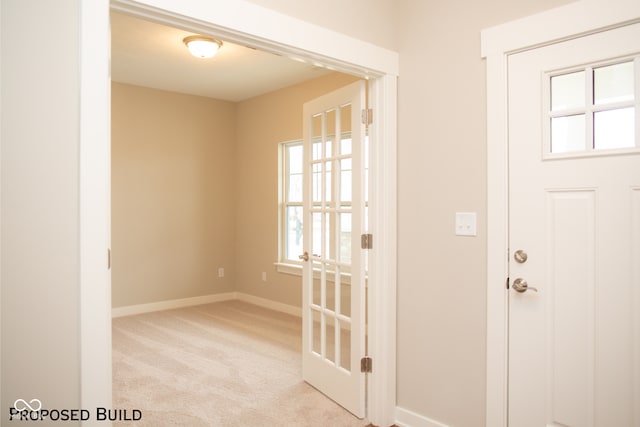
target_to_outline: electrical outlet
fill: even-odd
[[[262,280],[263,282],[267,282],[267,274],[266,272],[262,272],[262,276],[261,274]]]
[[[220,278],[224,277],[225,274],[224,269],[225,268],[218,268],[218,277]]]

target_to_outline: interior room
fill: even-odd
[[[279,144],[302,139],[302,105],[308,101],[359,79],[354,76],[333,72],[322,67],[297,62],[227,42],[209,64],[191,56],[181,40],[191,32],[167,27],[120,14],[114,14],[113,25],[112,157],[113,181],[113,308],[233,292],[241,292],[293,307],[301,307],[300,277],[277,272],[278,250]],[[164,46],[175,50],[158,59],[152,55]],[[170,84],[187,86],[178,90],[168,90]],[[233,85],[241,93],[228,93]],[[255,80],[265,79],[262,89]],[[200,95],[217,90],[219,95]],[[192,67],[181,72],[180,65]],[[178,83],[163,83],[171,78]],[[200,88],[193,83],[200,78]]]
[[[140,376],[146,356],[128,357],[140,353],[131,340],[139,326],[129,326],[136,320],[120,317],[221,301],[245,300],[260,314],[259,305],[292,315],[285,319],[300,335],[292,341],[295,352],[300,353],[301,341],[302,266],[294,252],[283,256],[282,217],[284,150],[282,143],[302,143],[302,104],[360,79],[355,76],[332,71],[319,64],[306,63],[224,41],[213,58],[194,58],[183,41],[193,33],[112,11],[111,171],[112,183],[112,298],[114,321],[114,401],[136,407],[136,398],[152,395],[139,386],[145,381],[154,385],[160,379]],[[304,407],[327,407],[339,414],[342,408],[318,396]],[[146,419],[160,412],[161,401],[147,402]],[[299,357],[291,360],[298,382],[302,383]],[[213,305],[211,316],[227,313],[231,307]],[[161,340],[155,343],[158,352],[173,352]],[[347,285],[343,285],[343,305],[350,302]],[[267,394],[261,398],[268,402],[283,396]],[[346,423],[358,422],[344,412]],[[236,307],[236,314],[252,309]],[[219,350],[211,338],[212,353]],[[225,417],[219,407],[214,416]],[[279,377],[272,367],[268,375]],[[150,337],[136,336],[142,342]]]

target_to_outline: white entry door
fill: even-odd
[[[364,252],[359,244],[364,226],[364,152],[363,147],[365,132],[360,113],[365,104],[365,82],[357,82],[304,104],[304,153],[305,163],[303,205],[304,214],[303,233],[305,250],[303,268],[303,379],[361,419],[365,416],[365,376],[360,371],[360,360],[365,354],[365,335]]]
[[[640,427],[640,23],[512,55],[508,61],[509,89],[509,277],[509,425],[515,427]]]

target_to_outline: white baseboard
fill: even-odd
[[[249,303],[273,310],[300,317],[302,316],[302,308],[286,304],[263,298],[248,294],[237,292],[236,295],[236,299]]]
[[[401,427],[448,427],[447,425],[431,419],[401,407],[396,407],[396,420],[395,424]]]
[[[171,300],[135,305],[112,308],[112,318],[152,312],[192,306],[237,299],[237,292],[229,292],[227,293],[214,294],[195,297]]]
[[[112,308],[112,318],[127,316],[152,312],[173,309],[225,301],[232,300],[239,300],[273,310],[296,316],[301,318],[301,308],[244,293],[234,292],[227,292],[229,293],[214,294],[195,297],[171,300],[135,305]]]

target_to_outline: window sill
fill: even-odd
[[[276,267],[277,272],[282,273],[298,276],[302,277],[302,265],[296,264],[285,263],[279,262],[273,263]]]
[[[287,263],[277,262],[273,264],[277,267],[276,268],[277,272],[302,277],[303,267],[301,264],[293,264]],[[341,283],[346,285],[350,285],[351,281],[351,275],[348,273],[341,273]],[[320,276],[320,270],[314,270],[314,278],[319,280]],[[329,281],[332,282],[331,277],[327,277]],[[332,274],[328,274],[328,276],[332,276]]]

